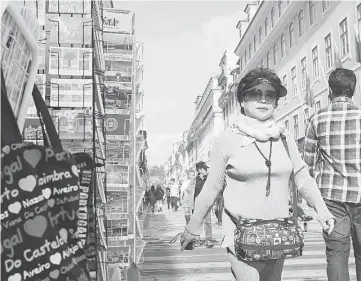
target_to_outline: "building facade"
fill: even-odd
[[[276,119],[284,124],[293,134],[296,140],[300,141],[301,148],[307,123],[310,116],[319,109],[329,104],[328,93],[328,75],[337,67],[343,67],[353,70],[358,78],[354,99],[356,104],[361,105],[361,65],[359,61],[356,37],[356,31],[361,29],[361,5],[359,1],[261,1],[256,4],[248,5],[244,11],[249,15],[247,20],[237,24],[242,36],[234,53],[239,57],[240,76],[238,80],[250,70],[259,66],[267,67],[275,70],[289,94],[280,100],[276,113]],[[235,93],[231,91],[230,96]]]
[[[218,100],[221,95],[221,88],[218,84],[218,76],[212,76],[210,79],[202,96],[197,100],[195,116],[187,136],[187,144],[186,148],[187,152],[187,168],[191,168],[196,162],[201,161],[208,162],[209,160],[210,153],[213,136],[215,135],[223,129],[223,120],[222,111],[218,104]]]
[[[204,93],[196,98],[196,109],[194,119],[187,133],[187,137],[183,142],[186,152],[184,167],[190,167],[200,160],[208,161],[211,142],[215,135],[221,130],[227,128],[240,113],[240,106],[237,100],[236,92],[239,81],[249,71],[257,67],[266,67],[275,70],[288,92],[287,96],[280,99],[275,115],[278,122],[282,122],[291,132],[298,143],[301,151],[307,123],[311,115],[321,108],[329,105],[328,90],[328,76],[336,67],[344,67],[354,71],[358,80],[353,100],[357,105],[361,106],[361,48],[360,44],[361,18],[361,1],[296,1],[284,0],[282,1],[253,1],[244,8],[244,16],[236,25],[240,35],[240,40],[234,51],[238,61],[235,66],[230,65],[219,75],[211,78]],[[230,55],[226,53],[222,57],[220,66],[224,65],[225,60]]]
[[[223,94],[229,91],[232,86],[237,73],[236,66],[237,58],[234,54],[230,53],[226,50],[222,56],[219,65],[222,72],[218,75],[211,77],[202,95],[198,95],[194,103],[195,107],[194,117],[189,129],[182,134],[182,139],[174,144],[176,147],[176,153],[173,148],[173,153],[167,162],[167,173],[176,179],[186,179],[188,169],[195,169],[195,164],[200,161],[209,162],[213,137],[224,129],[224,123],[228,121],[228,114],[226,120],[224,111],[218,102]],[[173,172],[177,168],[177,173]],[[176,163],[173,159],[177,159]]]

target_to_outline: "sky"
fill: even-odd
[[[211,77],[221,73],[219,62],[226,49],[233,53],[239,41],[239,32],[236,27],[238,21],[244,17],[243,11],[247,2],[243,1],[211,1],[189,2],[165,1],[161,2],[151,1],[142,2],[138,1],[113,1],[116,8],[134,11],[136,15],[136,40],[144,43],[144,128],[147,132],[149,148],[146,152],[149,165],[163,165],[171,154],[173,143],[180,140],[183,132],[189,128],[192,122],[195,108],[194,102],[197,95],[202,95]]]

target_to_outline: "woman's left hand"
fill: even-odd
[[[185,250],[185,249],[189,243],[196,241],[197,241],[201,238],[197,235],[195,235],[191,233],[185,229],[181,236],[180,242],[181,244],[181,251]]]
[[[329,235],[331,234],[334,229],[336,220],[334,219],[336,218],[331,218],[326,221],[321,223],[324,233],[325,232]]]

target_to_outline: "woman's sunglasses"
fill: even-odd
[[[274,91],[263,91],[259,89],[252,89],[245,92],[243,96],[247,98],[247,101],[255,101],[260,102],[258,101],[264,100],[268,103],[275,103],[278,97],[278,94]]]

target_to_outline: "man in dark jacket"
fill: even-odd
[[[205,162],[201,161],[196,164],[196,169],[198,174],[196,178],[195,190],[194,199],[199,195],[207,178],[208,172],[208,167]],[[207,247],[212,247],[214,246],[212,240],[212,229],[211,214],[211,210],[207,215],[203,221],[203,225],[204,229],[206,244]]]

